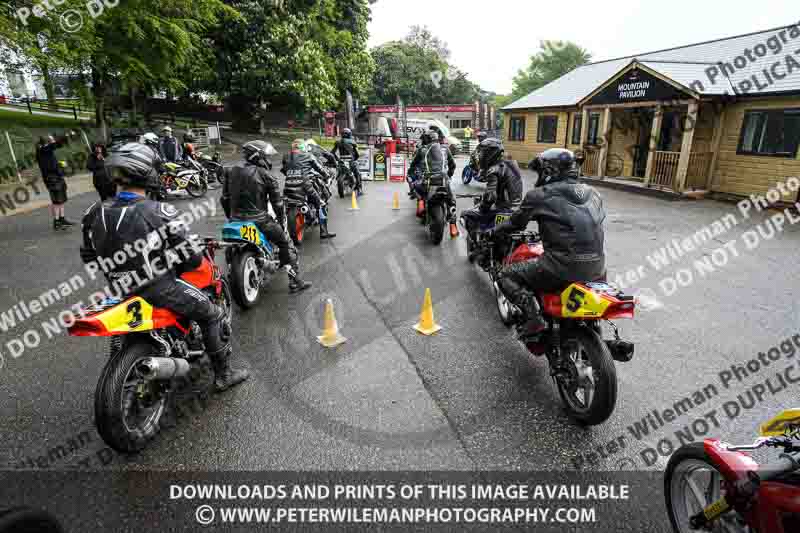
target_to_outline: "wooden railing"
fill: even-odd
[[[680,157],[680,152],[655,151],[652,169],[652,175],[649,184],[652,186],[668,188],[674,190],[674,185]]]
[[[598,168],[600,152],[597,150],[585,150],[584,153],[585,161],[582,166],[582,174],[586,176],[599,176]]]
[[[712,152],[698,152],[691,153],[689,163],[686,182],[686,189],[694,190],[701,189],[706,189],[707,181],[713,154]]]

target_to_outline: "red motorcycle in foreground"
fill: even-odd
[[[761,437],[751,445],[733,446],[715,439],[709,439],[702,443],[691,443],[677,450],[670,459],[665,474],[664,486],[669,518],[676,533],[686,533],[695,531],[777,533],[800,533],[800,428],[800,409],[789,409],[761,427]],[[761,465],[744,452],[753,451],[766,446],[784,450],[776,461]]]
[[[573,283],[556,293],[542,293],[536,294],[548,326],[543,332],[531,337],[520,339],[532,354],[547,357],[555,385],[570,417],[583,424],[594,425],[607,421],[614,409],[617,395],[617,381],[614,361],[627,362],[633,358],[634,344],[621,340],[612,319],[633,318],[635,309],[635,298],[602,281],[590,283]],[[480,238],[474,245],[483,250],[479,264],[489,275],[494,287],[497,305],[501,320],[508,327],[525,321],[524,313],[507,298],[497,280],[497,274],[503,266],[539,258],[544,252],[538,233],[526,231],[512,234],[502,242]],[[614,340],[603,340],[601,321],[609,322],[614,331]],[[490,221],[497,225],[508,219],[508,214],[498,214]]]
[[[69,335],[81,337],[110,337],[109,357],[100,376],[95,393],[95,423],[102,438],[111,448],[124,453],[132,453],[142,450],[159,432],[167,413],[176,411],[176,400],[187,389],[192,389],[195,383],[210,382],[211,371],[199,325],[180,316],[167,309],[155,307],[137,294],[124,300],[108,299],[99,305],[85,310],[83,316],[69,328]],[[222,328],[222,335],[229,339],[231,332],[231,293],[227,281],[214,261],[215,251],[223,246],[213,239],[205,238],[205,256],[199,268],[181,275],[181,279],[206,293],[213,302],[226,310],[226,316]]]

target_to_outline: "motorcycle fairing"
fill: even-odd
[[[232,221],[225,224],[222,231],[223,242],[246,242],[266,248],[270,252],[274,251],[272,245],[264,236],[255,223],[247,221]]]
[[[613,295],[615,289],[609,285],[601,284],[591,284],[598,288],[594,290],[585,284],[572,283],[565,290],[558,294],[543,294],[543,299],[545,311],[550,316],[561,318],[583,319],[616,318],[633,318],[634,314],[635,304],[633,300],[621,299]],[[609,290],[603,290],[603,285]]]
[[[139,296],[135,296],[118,304],[108,307],[101,307],[94,309],[89,309],[86,316],[76,320],[74,324],[67,329],[71,336],[113,336],[162,329],[175,326],[186,333],[187,329],[179,323],[179,316],[167,309],[154,307],[143,298]]]
[[[787,430],[800,428],[800,408],[792,408],[783,411],[778,415],[760,426],[760,436],[765,437],[780,437],[785,435]]]
[[[214,264],[206,258],[203,257],[201,265],[197,269],[181,274],[180,278],[194,286],[200,289],[206,289],[214,283]]]

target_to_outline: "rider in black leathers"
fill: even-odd
[[[486,175],[486,190],[482,196],[480,204],[476,208],[461,213],[468,231],[473,232],[482,219],[493,215],[499,211],[508,211],[518,208],[522,201],[523,183],[521,173],[516,161],[504,159],[504,147],[501,141],[497,139],[486,139],[481,143],[476,151],[478,155],[480,171]],[[482,250],[476,250],[471,253],[473,260],[480,254]]]
[[[408,173],[411,178],[419,171],[422,178],[415,181],[413,186],[418,195],[422,190],[420,186],[421,181],[425,183],[425,191],[429,192],[436,187],[443,186],[447,189],[448,197],[448,216],[451,234],[455,236],[458,232],[455,225],[456,221],[456,201],[450,186],[450,179],[455,172],[456,164],[452,155],[447,148],[440,143],[441,132],[435,126],[423,134],[422,142],[423,146],[418,149],[410,165]]]
[[[232,220],[242,220],[254,222],[269,241],[279,248],[280,267],[288,266],[290,292],[295,293],[309,288],[312,284],[301,279],[296,251],[291,244],[285,230],[285,212],[279,182],[269,171],[272,167],[269,159],[271,147],[263,141],[250,141],[243,146],[245,159],[230,167],[226,167],[221,202],[227,217]],[[271,217],[268,210],[270,202],[277,220]]]
[[[605,277],[604,233],[603,225],[606,215],[601,197],[594,188],[579,182],[575,156],[571,151],[563,149],[549,149],[540,155],[534,163],[534,169],[540,174],[535,188],[527,193],[519,209],[515,211],[510,220],[496,227],[493,232],[496,239],[508,232],[523,230],[531,220],[537,221],[545,253],[540,259],[514,264],[503,269],[498,277],[505,294],[525,312],[528,322],[520,328],[523,335],[537,334],[546,326],[534,291],[560,290],[570,283],[596,281]]]
[[[293,143],[290,153],[284,157],[281,171],[286,177],[283,194],[285,200],[302,203],[309,202],[319,213],[325,205],[319,194],[315,183],[317,179],[324,179],[325,171],[316,158],[306,151],[305,141],[297,139]],[[320,239],[328,239],[337,236],[329,232],[327,228],[327,221],[320,220]]]
[[[338,157],[343,157],[349,159],[349,166],[355,178],[357,195],[360,196],[364,194],[361,176],[358,167],[357,161],[360,156],[357,148],[357,144],[353,137],[352,132],[349,128],[345,128],[342,133],[342,138],[335,143],[331,153]]]
[[[232,353],[230,342],[230,327],[223,309],[213,303],[202,291],[178,278],[180,274],[199,267],[202,260],[202,249],[188,236],[185,224],[180,221],[180,213],[174,206],[145,199],[146,189],[160,179],[154,168],[155,155],[150,148],[138,143],[128,143],[117,147],[106,161],[107,172],[122,189],[115,199],[106,203],[98,202],[89,208],[82,221],[83,241],[80,252],[84,262],[111,265],[105,273],[109,281],[128,289],[128,295],[137,294],[154,306],[168,309],[199,324],[203,333],[206,350],[214,368],[216,389],[221,391],[244,381],[249,375],[248,370],[234,370],[229,363]],[[127,258],[124,264],[113,261],[119,256]],[[145,243],[144,252],[137,253],[141,247],[136,243]],[[177,267],[168,268],[177,262]]]

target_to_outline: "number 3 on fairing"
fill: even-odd
[[[127,311],[130,315],[130,319],[127,326],[131,329],[135,329],[140,326],[143,322],[142,310],[142,306],[140,301],[137,300],[130,303],[127,307]]]
[[[580,309],[583,304],[585,296],[584,292],[574,286],[568,297],[568,300],[566,304],[566,309],[570,312],[575,313]]]

